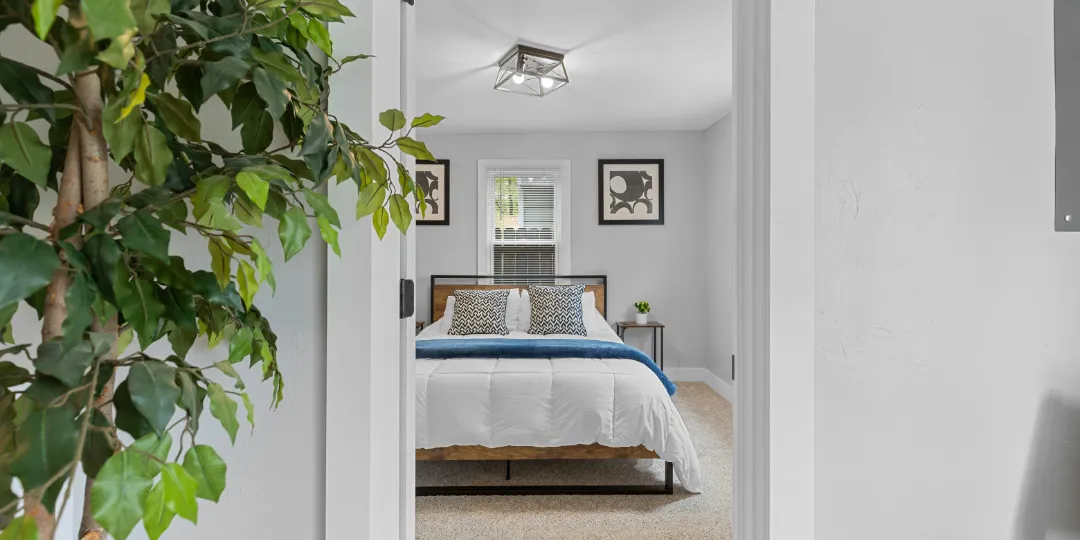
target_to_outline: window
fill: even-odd
[[[545,161],[517,162],[502,160],[480,160],[480,237],[478,274],[500,276],[549,276],[569,273],[568,216],[564,211],[566,195],[563,183],[568,174],[568,161]]]

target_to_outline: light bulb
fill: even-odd
[[[517,73],[513,74],[512,79],[515,84],[520,84],[524,82],[525,78],[524,74],[519,72]]]
[[[546,89],[550,89],[554,84],[554,80],[548,77],[542,77],[540,80],[542,87]]]

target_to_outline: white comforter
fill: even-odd
[[[676,475],[685,489],[696,493],[701,491],[701,479],[697,454],[684,423],[661,382],[645,365],[631,359],[556,358],[549,359],[466,358],[462,359],[416,359],[416,394],[417,448],[425,449],[459,445],[548,447],[596,443],[613,447],[628,447],[643,445],[674,465]],[[417,339],[458,339],[504,337],[512,339],[541,339],[545,337],[515,331],[509,336],[448,336],[438,323],[420,333]],[[621,341],[608,326],[583,339]],[[555,339],[566,339],[570,336],[546,336]]]

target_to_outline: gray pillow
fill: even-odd
[[[452,321],[448,334],[453,335],[490,334],[506,335],[510,333],[506,323],[506,315],[509,290],[504,289],[491,291],[477,290],[454,290],[455,303]]]
[[[531,285],[528,289],[531,306],[531,321],[529,333],[542,335],[557,334],[564,334],[586,336],[587,332],[583,318],[582,301],[585,285],[563,286],[547,286]]]

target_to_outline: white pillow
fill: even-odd
[[[521,297],[517,289],[508,289],[510,292],[507,299],[506,324],[508,329],[512,332],[518,329],[520,307]],[[455,303],[455,297],[451,295],[447,297],[446,304],[443,315],[438,322],[443,333],[447,333],[452,323]]]
[[[592,334],[601,329],[601,326],[609,326],[606,320],[595,307],[596,304],[595,295],[592,291],[586,291],[582,296],[582,319],[586,329],[587,333]],[[520,293],[520,297],[519,301],[520,309],[517,319],[518,327],[521,331],[528,332],[531,325],[531,304],[528,291],[523,288]]]

